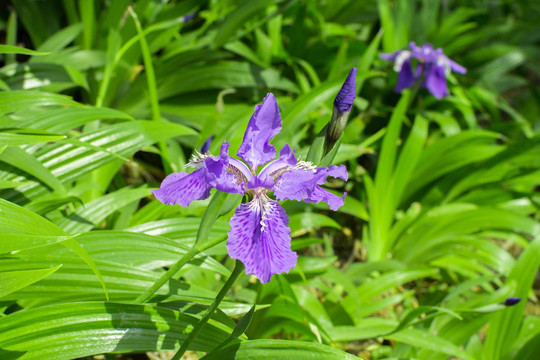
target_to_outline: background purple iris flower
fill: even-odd
[[[381,59],[392,61],[394,62],[394,70],[399,73],[398,77],[398,81],[394,90],[399,92],[412,86],[421,79],[420,88],[426,88],[439,100],[443,97],[449,94],[446,80],[446,76],[452,71],[463,74],[466,73],[466,69],[450,59],[444,54],[441,48],[434,49],[433,45],[425,43],[422,47],[418,47],[413,41],[409,45],[409,50],[405,49],[397,51],[391,54],[380,54]],[[411,59],[417,59],[416,69],[413,69]]]
[[[228,234],[227,246],[230,257],[239,260],[245,265],[246,273],[255,275],[264,283],[268,282],[273,274],[287,272],[294,267],[297,261],[297,254],[291,250],[291,241],[287,214],[278,202],[267,195],[271,191],[279,201],[287,199],[317,203],[321,201],[327,202],[332,210],[336,210],[344,204],[345,193],[341,198],[320,187],[328,176],[337,177],[347,181],[348,176],[346,168],[342,165],[325,168],[317,168],[310,163],[298,160],[289,146],[285,144],[276,160],[276,149],[268,141],[281,131],[282,123],[277,102],[274,96],[270,92],[261,105],[257,105],[250,120],[241,145],[237,153],[249,166],[228,155],[229,143],[223,143],[219,156],[198,153],[187,166],[198,169],[190,174],[185,172],[173,173],[166,177],[158,190],[153,190],[153,194],[164,204],[177,204],[188,206],[193,200],[201,200],[209,197],[211,187],[224,192],[246,194],[250,198],[249,202],[240,204],[230,221],[231,229]],[[258,174],[257,167],[267,164]]]

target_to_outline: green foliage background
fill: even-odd
[[[272,141],[277,148],[288,142],[305,159],[312,142],[331,117],[332,102],[352,66],[358,67],[356,101],[333,163],[347,165],[350,180],[328,182],[327,188],[348,193],[345,205],[334,214],[326,205],[285,202],[292,232],[292,248],[300,254],[296,268],[264,285],[244,274],[188,348],[204,359],[403,359],[532,359],[540,350],[540,327],[537,272],[540,264],[540,62],[540,3],[534,1],[328,0],[127,1],[123,0],[38,1],[18,0],[1,5],[0,136],[0,359],[70,359],[104,353],[146,352],[178,349],[217,295],[234,268],[225,247],[228,222],[240,198],[218,194],[211,200],[196,202],[186,208],[162,205],[150,193],[168,173],[181,170],[191,155],[211,134],[213,154],[226,139],[236,153],[253,108],[269,92],[276,94],[283,119],[283,132]],[[432,43],[469,70],[465,76],[449,76],[450,97],[438,101],[427,92],[395,94],[396,73],[378,54],[402,49],[411,41]],[[183,257],[179,272],[153,294],[148,291]],[[520,297],[524,300],[512,308],[501,305],[507,297]]]

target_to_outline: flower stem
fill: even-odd
[[[143,303],[149,299],[153,294],[171,278],[192,258],[199,252],[193,247],[176,263],[171,267],[170,267],[166,273],[162,275],[160,279],[159,279],[148,289],[145,292],[135,299],[134,303]]]
[[[211,316],[218,307],[221,302],[230,289],[244,269],[243,264],[239,261],[235,261],[235,266],[233,271],[220,291],[217,296],[199,322],[191,332],[183,343],[178,351],[171,360],[179,360],[183,355],[198,334],[204,327],[209,320]]]

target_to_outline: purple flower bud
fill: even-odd
[[[338,109],[338,111],[342,113],[351,111],[356,91],[355,84],[357,69],[356,67],[353,67],[341,88],[339,92],[334,101],[334,107]]]
[[[196,17],[197,15],[197,13],[195,12],[193,13],[191,13],[184,16],[183,17],[182,19],[184,23]]]
[[[509,297],[511,298],[507,298],[504,302],[504,305],[507,306],[512,306],[518,304],[521,300],[521,298],[517,297]]]
[[[212,139],[213,141],[213,136],[210,136],[203,144],[201,147],[200,152],[203,154],[208,153],[211,145]]]
[[[341,135],[346,125],[350,111],[351,111],[356,92],[355,84],[357,68],[353,67],[340,90],[334,101],[334,105],[331,122],[328,126],[326,136],[326,153],[328,153]]]

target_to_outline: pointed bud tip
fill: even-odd
[[[213,139],[213,135],[211,136],[209,136],[207,140],[202,144],[200,151],[203,154],[208,153]]]
[[[338,110],[340,112],[349,112],[351,111],[356,92],[355,85],[356,80],[357,68],[353,67],[350,72],[342,86],[339,92],[334,101],[334,105]]]
[[[521,300],[521,298],[517,297],[509,297],[511,298],[507,298],[504,302],[504,305],[507,306],[512,306],[518,304]]]

